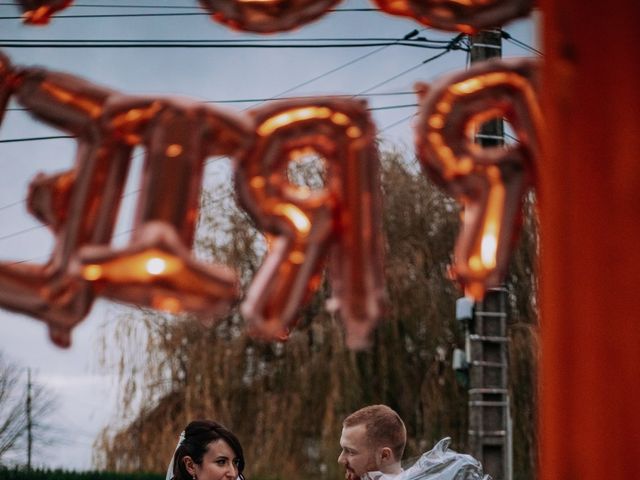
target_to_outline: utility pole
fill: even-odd
[[[494,58],[502,58],[502,32],[498,29],[496,30],[484,30],[473,36],[469,36],[470,47],[469,60],[471,64],[488,60]],[[502,119],[494,119],[484,124],[476,135],[476,142],[485,147],[499,146],[504,144],[504,127]]]
[[[26,401],[27,429],[27,470],[31,472],[32,458],[32,391],[31,372],[31,368],[28,368],[27,398]]]
[[[488,290],[483,301],[472,306],[470,318],[466,325],[466,360],[469,370],[469,443],[471,454],[481,462],[485,473],[490,474],[494,480],[512,480],[512,432],[508,383],[507,295],[505,287]],[[482,31],[470,38],[470,64],[502,57],[502,36],[500,29]],[[475,140],[484,147],[496,147],[504,144],[504,124],[502,118],[495,118],[480,126]]]

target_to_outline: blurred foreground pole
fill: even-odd
[[[546,151],[540,166],[541,262],[542,349],[540,430],[541,436],[540,479],[545,480],[577,479],[589,480],[638,478],[638,460],[640,456],[640,326],[638,319],[640,300],[640,45],[638,33],[640,22],[640,2],[633,0],[610,2],[575,0],[541,0],[544,25],[545,74],[542,93],[546,122]]]

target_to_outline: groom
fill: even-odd
[[[386,478],[386,475],[394,476],[402,472],[401,461],[406,442],[406,428],[399,415],[392,409],[384,405],[371,405],[363,408],[351,414],[344,420],[340,444],[342,450],[337,462],[346,468],[345,480],[359,480],[368,472],[377,472]]]

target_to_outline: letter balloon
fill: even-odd
[[[239,295],[237,276],[231,269],[199,262],[192,258],[191,252],[199,206],[205,159],[213,155],[233,155],[252,138],[247,121],[228,112],[198,102],[165,98],[128,97],[121,95],[112,99],[102,119],[110,137],[130,147],[141,146],[145,148],[145,159],[131,244],[122,249],[96,245],[85,246],[79,253],[80,273],[100,294],[109,298],[172,312],[188,312],[199,314],[203,321],[210,323],[211,317],[225,313]]]
[[[278,0],[199,0],[202,7],[212,14],[212,18],[235,29],[261,33],[272,33],[294,29],[323,15],[341,0],[290,0],[286,1]]]
[[[77,153],[74,167],[68,171],[52,175],[38,174],[31,183],[27,204],[31,213],[50,228],[55,237],[55,244],[49,261],[44,265],[29,263],[0,263],[0,303],[3,307],[43,319],[48,323],[52,340],[59,346],[69,346],[71,329],[87,315],[94,298],[90,285],[70,274],[69,267],[80,246],[90,243],[108,243],[115,223],[115,213],[128,167],[128,149],[111,141],[96,127],[91,128],[92,120],[100,115],[108,98],[113,92],[68,75],[33,69],[21,71],[14,89],[18,102],[29,109],[37,119],[77,137]]]
[[[73,3],[73,0],[19,0],[18,2],[23,12],[23,19],[25,23],[36,25],[45,25],[49,23],[51,16],[57,12],[66,8]]]
[[[529,60],[514,61],[492,61],[484,62],[465,71],[440,79],[431,86],[420,84],[416,87],[420,93],[419,120],[416,132],[416,144],[418,157],[427,174],[460,202],[463,208],[463,221],[455,248],[453,272],[470,297],[482,299],[487,288],[499,285],[504,277],[510,256],[521,227],[521,210],[524,193],[533,184],[536,160],[540,153],[540,136],[542,119],[537,94],[537,64]],[[488,120],[504,117],[508,120],[519,140],[516,144],[504,147],[483,148],[474,141],[475,129]]]
[[[272,103],[251,111],[256,125],[257,139],[255,144],[237,160],[236,187],[240,202],[267,235],[269,248],[266,259],[249,287],[241,309],[253,333],[267,339],[284,339],[297,322],[299,307],[318,289],[326,252],[332,253],[329,275],[333,291],[333,302],[344,319],[348,347],[361,348],[368,346],[370,333],[382,313],[384,300],[379,173],[379,162],[374,144],[374,129],[363,102],[354,100],[326,98],[312,101],[296,100]],[[326,174],[324,186],[315,190],[293,184],[287,177],[287,165],[304,154],[323,158]]]
[[[165,98],[129,97],[70,75],[38,69],[12,70],[4,56],[0,58],[0,101],[10,91],[37,119],[77,137],[78,148],[75,164],[71,170],[51,175],[40,174],[32,181],[27,205],[34,216],[50,227],[56,239],[50,261],[43,265],[26,262],[0,262],[0,305],[11,310],[31,315],[48,323],[52,340],[60,346],[69,346],[71,329],[87,315],[97,293],[115,299],[172,311],[190,311],[205,317],[225,312],[239,295],[237,277],[229,268],[197,262],[190,255],[199,204],[204,159],[212,155],[233,155],[253,138],[248,121],[199,103]],[[117,251],[110,244],[134,146],[145,147],[146,158],[134,230],[129,246]]]
[[[528,15],[533,6],[535,0],[400,0],[374,0],[382,10],[390,14],[414,18],[425,25],[443,30],[467,33],[475,33],[483,29],[500,26],[513,19]]]

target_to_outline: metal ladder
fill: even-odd
[[[512,442],[508,382],[507,293],[506,289],[498,288],[488,291],[483,301],[475,304],[472,317],[466,337],[466,355],[469,367],[469,445],[471,454],[482,462],[484,472],[491,475],[494,480],[510,480],[512,476]]]

